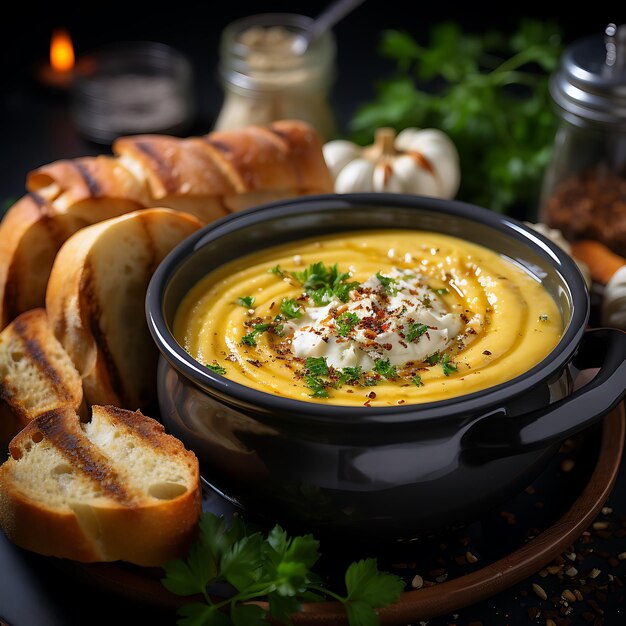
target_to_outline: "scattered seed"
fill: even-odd
[[[412,580],[411,584],[413,588],[418,589],[422,587],[424,583],[423,578],[419,575],[415,575]]]
[[[533,582],[532,587],[532,588],[536,595],[543,600],[547,600],[547,595],[544,589],[539,585]]]
[[[613,514],[613,508],[611,507],[606,506],[601,509],[601,513],[604,515],[610,515],[612,512]]]
[[[561,592],[561,597],[569,602],[575,602],[577,599],[575,595],[568,589],[566,589]]]
[[[578,601],[582,601],[584,598],[580,591],[581,590],[575,589],[573,593]]]
[[[597,521],[599,522],[594,522],[592,526],[594,530],[604,530],[608,528],[610,523],[602,521]]]
[[[574,561],[575,561],[577,556],[575,552],[570,552],[572,553],[566,553],[565,555],[569,560]]]
[[[601,571],[601,570],[597,568],[594,568],[589,572],[588,577],[589,578],[595,579],[596,578],[600,575]]]
[[[575,465],[575,462],[571,459],[564,459],[561,463],[560,465],[561,469],[564,473],[567,473],[574,469]]]
[[[578,574],[578,570],[575,567],[571,566],[565,570],[565,574],[568,576],[573,577],[577,575]]]
[[[562,571],[563,567],[562,565],[555,565],[553,566],[548,566],[547,569],[548,573],[552,575],[558,574]]]
[[[467,562],[471,563],[475,563],[478,561],[478,557],[475,556],[472,552],[468,551],[465,555]]]
[[[626,560],[626,552],[621,552],[623,553],[618,554],[617,558],[620,560]]]
[[[436,577],[435,580],[438,583],[442,583],[446,581],[448,577],[448,574],[446,573]]]

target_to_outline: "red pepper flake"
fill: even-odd
[[[373,391],[372,391],[366,396],[370,399],[375,399],[376,397],[376,393]]]

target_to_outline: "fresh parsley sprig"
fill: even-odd
[[[406,586],[400,577],[378,570],[376,559],[370,558],[351,563],[345,573],[346,594],[342,595],[325,587],[312,569],[319,559],[319,543],[311,534],[290,537],[278,524],[266,535],[258,531],[248,529],[240,518],[234,518],[230,527],[223,518],[210,513],[203,513],[200,519],[198,538],[185,558],[170,561],[164,565],[163,586],[172,593],[183,596],[197,596],[198,600],[183,605],[179,610],[178,626],[263,626],[278,623],[291,624],[290,616],[301,610],[301,603],[306,600],[331,598],[343,603],[350,626],[376,626],[379,622],[375,609],[390,605],[398,599]],[[211,588],[220,583],[228,583],[234,591],[226,598],[211,596]],[[266,600],[268,610],[249,601]]]

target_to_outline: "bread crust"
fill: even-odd
[[[21,313],[44,305],[47,280],[57,252],[62,244],[72,233],[86,225],[85,221],[72,215],[55,215],[50,204],[43,197],[28,193],[9,209],[0,223],[0,330]]]
[[[150,431],[150,445],[157,459],[165,455],[178,461],[187,486],[185,492],[171,499],[161,499],[127,488],[130,492],[120,495],[103,491],[101,497],[69,502],[55,506],[43,502],[37,488],[18,478],[17,463],[29,463],[29,455],[38,454],[38,446],[51,446],[59,452],[59,457],[86,482],[97,483],[117,471],[123,474],[129,471],[109,459],[105,448],[100,448],[88,439],[77,415],[68,408],[50,412],[32,421],[11,442],[11,457],[0,468],[0,524],[9,538],[19,546],[46,555],[86,562],[122,560],[144,566],[159,566],[171,559],[184,555],[194,539],[201,510],[201,492],[197,459],[180,441],[165,433],[160,423],[138,412],[123,411],[113,407],[94,407],[94,415],[116,428],[121,428],[133,433],[138,445],[145,444],[141,431]]]

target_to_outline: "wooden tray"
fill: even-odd
[[[624,408],[622,404],[596,426],[567,441],[541,476],[502,508],[455,532],[408,542],[397,542],[392,546],[352,546],[349,550],[323,543],[320,567],[326,571],[330,582],[341,585],[340,579],[332,581],[332,572],[345,572],[345,565],[356,558],[377,557],[380,569],[392,571],[406,580],[408,590],[417,573],[425,582],[423,587],[405,592],[397,603],[379,611],[381,624],[388,626],[404,626],[409,623],[450,614],[499,593],[537,573],[576,541],[600,512],[613,488],[620,466],[626,430]],[[171,614],[184,600],[167,592],[160,584],[161,571],[111,564],[82,564],[61,562],[64,572],[125,599],[169,613],[169,624],[176,620]],[[303,612],[293,615],[294,624],[309,626],[346,624],[342,606],[338,602],[306,603]],[[230,515],[230,505],[215,493],[206,493],[205,508],[219,514]],[[467,562],[468,551],[476,557],[476,563]]]

